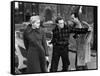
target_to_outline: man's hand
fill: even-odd
[[[81,23],[78,18],[72,18],[71,20],[75,23],[76,23],[77,27],[76,25],[76,28],[82,28]]]

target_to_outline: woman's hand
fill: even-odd
[[[46,61],[49,61],[49,57],[47,56],[45,56]]]
[[[88,24],[86,21],[82,21],[82,23],[86,25],[88,27],[88,31],[93,31],[93,22],[92,24]]]

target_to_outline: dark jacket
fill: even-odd
[[[32,29],[31,25],[28,25],[28,26],[24,32],[24,42],[27,52],[27,58],[28,62],[27,60],[27,65],[28,69],[27,67],[27,73],[44,72],[46,72],[46,65],[45,56],[49,55],[48,54],[47,46],[44,32],[42,31],[44,30],[38,29]]]
[[[68,45],[69,33],[66,31],[68,31],[68,27],[65,25],[64,24],[64,28],[59,29],[57,25],[53,30],[53,37],[51,42],[55,45]]]
[[[57,25],[56,26],[53,30],[53,35],[51,43],[53,43],[55,45],[60,45],[58,44],[63,45],[68,45],[69,43],[69,39],[70,33],[75,33],[74,38],[79,34],[83,34],[87,32],[89,30],[85,28],[74,28],[70,26],[66,25],[64,25],[64,28],[59,29]]]

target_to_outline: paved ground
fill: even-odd
[[[72,52],[69,52],[69,57],[70,63],[69,70],[75,70],[75,58],[76,54]],[[88,63],[87,66],[88,64],[88,69],[96,69],[96,64],[97,60],[96,62],[96,56],[90,56],[92,57],[91,62]],[[58,70],[59,72],[62,68],[62,63],[61,58],[59,62]],[[51,63],[52,52],[52,51],[53,50],[49,51],[50,55],[50,61]]]

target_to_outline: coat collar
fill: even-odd
[[[32,25],[30,24],[28,25],[26,30],[28,31],[26,32],[33,32],[31,31],[40,32],[40,28],[36,29],[32,29]]]

